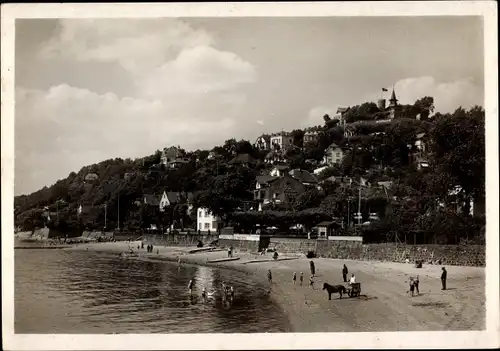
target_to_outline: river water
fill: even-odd
[[[172,263],[123,259],[114,254],[53,249],[16,249],[15,257],[15,333],[67,333],[71,334],[88,333],[96,334],[123,333],[239,333],[288,332],[288,323],[282,311],[270,300],[265,287],[253,277],[240,272],[190,265],[178,266]],[[234,285],[236,294],[232,305],[223,300],[220,291],[222,281]],[[199,293],[204,285],[209,292],[216,291],[215,295],[204,302]],[[194,277],[195,281],[192,297],[187,290],[188,281]]]

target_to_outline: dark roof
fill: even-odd
[[[328,150],[336,148],[340,148],[340,146],[335,143],[333,143],[329,145],[327,149]]]
[[[152,194],[145,194],[144,197],[143,197],[146,204],[154,206],[158,206],[159,205],[159,201],[157,197],[158,196],[156,196]]]
[[[318,183],[318,181],[316,177],[307,171],[298,169],[295,169],[291,171],[290,170],[289,175],[303,183]]]
[[[261,175],[256,177],[257,182],[262,185],[265,185],[270,182],[278,178],[280,177],[278,177],[267,175]]]
[[[229,164],[246,163],[252,163],[256,161],[248,154],[238,154],[237,156],[230,161],[229,160]]]
[[[290,168],[288,165],[276,165],[272,168],[277,168],[279,170],[286,170]]]

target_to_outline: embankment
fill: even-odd
[[[407,260],[413,263],[417,260],[421,260],[425,263],[462,266],[473,266],[484,267],[486,263],[485,246],[479,245],[399,245],[395,243],[379,244],[364,244],[359,240],[353,240],[357,237],[339,238],[328,240],[281,238],[266,238],[255,235],[236,235],[232,236],[222,236],[218,243],[222,247],[232,246],[241,250],[255,252],[268,247],[276,249],[280,253],[306,254],[311,250],[319,257],[325,258],[370,261],[397,262],[403,263]]]

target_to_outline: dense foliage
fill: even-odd
[[[333,143],[343,148],[345,152],[342,164],[328,168],[320,174],[321,189],[313,189],[299,195],[287,212],[277,209],[258,212],[253,197],[256,176],[268,172],[272,165],[265,162],[268,151],[257,150],[249,141],[231,139],[211,150],[180,151],[186,161],[176,168],[166,168],[161,165],[161,152],[137,159],[112,159],[91,165],[29,195],[16,196],[15,201],[15,224],[26,230],[46,224],[67,231],[85,227],[92,229],[104,227],[106,214],[106,228],[114,229],[139,230],[154,224],[164,227],[174,224],[181,228],[195,228],[196,210],[191,212],[185,202],[170,206],[160,213],[157,208],[143,205],[144,194],[154,194],[159,197],[165,191],[191,194],[193,208],[206,207],[223,219],[225,223],[246,230],[255,230],[255,224],[274,226],[285,232],[291,226],[300,224],[308,230],[321,220],[344,219],[344,224],[356,223],[352,217],[358,206],[358,183],[347,185],[330,178],[352,177],[355,181],[362,177],[372,184],[391,181],[392,187],[363,188],[361,209],[365,221],[370,213],[377,213],[380,220],[361,230],[373,240],[395,240],[405,233],[424,233],[433,236],[433,241],[450,243],[458,240],[456,233],[445,233],[460,231],[460,236],[475,237],[484,228],[484,218],[473,218],[469,214],[469,201],[484,202],[485,184],[485,150],[484,109],[477,106],[467,110],[459,108],[452,114],[432,114],[434,102],[431,97],[424,97],[413,104],[401,106],[401,116],[388,123],[377,123],[379,111],[375,103],[366,103],[352,107],[346,113],[347,126],[325,114],[324,125],[292,132],[293,145],[287,149],[273,151],[282,153],[292,167],[312,171],[323,159],[326,149]],[[253,161],[248,165],[232,162],[236,155],[247,154]],[[426,151],[417,150],[415,145],[419,134],[425,136]],[[304,144],[305,131],[317,131],[318,138]],[[423,156],[430,167],[419,169],[416,160]],[[465,204],[457,210],[456,203]],[[344,133],[347,128],[353,132],[349,134]]]

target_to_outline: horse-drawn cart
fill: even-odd
[[[347,292],[349,297],[359,297],[361,292],[361,284],[359,283],[352,283],[347,286]]]

